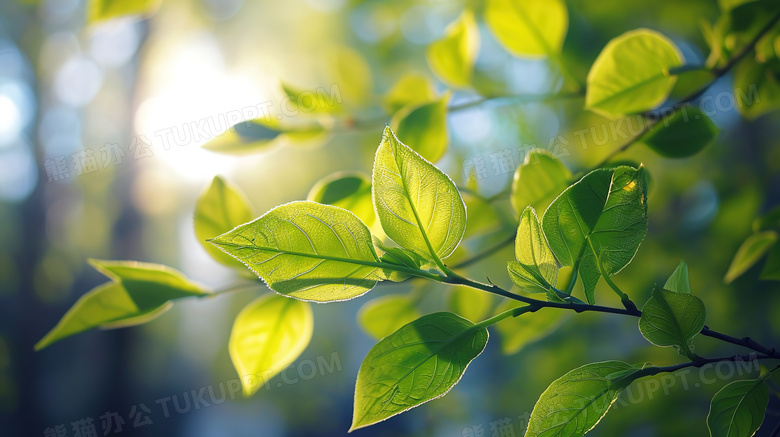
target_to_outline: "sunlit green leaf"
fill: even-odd
[[[407,73],[399,79],[385,95],[383,101],[385,107],[388,113],[393,114],[402,108],[409,105],[418,105],[432,101],[436,99],[436,93],[434,85],[430,79],[424,75],[413,73]]]
[[[555,198],[568,187],[572,174],[568,168],[557,158],[549,152],[543,149],[532,149],[526,156],[523,162],[517,169],[514,175],[510,200],[515,212],[519,216],[528,205],[532,206],[538,211],[544,211]]]
[[[325,51],[326,60],[324,66],[327,71],[329,82],[337,87],[340,95],[343,99],[345,104],[352,107],[361,107],[366,105],[373,94],[373,80],[369,64],[358,51],[346,46],[336,46]]]
[[[319,203],[337,206],[353,212],[369,229],[373,235],[380,238],[384,235],[377,217],[374,211],[371,195],[371,182],[368,176],[360,172],[337,172],[318,181],[308,193],[307,200]]]
[[[112,282],[98,286],[81,297],[66,313],[54,328],[34,346],[37,351],[55,342],[67,337],[96,327],[109,328],[126,327],[148,322],[170,308],[170,300],[207,294],[200,286],[188,280],[179,272],[163,265],[143,263],[131,261],[111,261],[89,260],[90,264],[102,273],[111,278]]]
[[[222,177],[216,176],[208,189],[199,198],[196,204],[194,216],[194,228],[197,239],[214,259],[223,264],[231,267],[244,269],[243,264],[206,241],[231,230],[237,226],[252,220],[255,216],[250,205],[242,191],[237,187],[225,181]]]
[[[92,24],[110,19],[131,16],[141,16],[145,18],[156,12],[160,5],[161,0],[89,0],[88,5],[88,22]]]
[[[544,391],[531,413],[526,437],[554,436],[561,437],[581,437],[598,424],[615,401],[622,390],[621,386],[615,386],[608,377],[613,374],[633,370],[631,365],[617,361],[607,361],[588,364],[571,371],[555,381]]]
[[[646,339],[657,346],[673,346],[682,354],[694,360],[694,350],[693,339],[701,330],[704,326],[706,314],[704,303],[698,297],[688,294],[659,289],[654,289],[651,297],[643,308],[639,323],[639,329]]]
[[[769,392],[763,378],[755,380],[744,380],[731,382],[716,393],[711,402],[710,410],[707,419],[707,423],[711,437],[752,437],[763,423],[769,400]]]
[[[358,374],[351,431],[382,421],[429,401],[445,395],[459,381],[470,362],[484,350],[488,340],[488,333],[486,328],[475,325],[467,320],[452,313],[441,312],[424,316],[408,324],[379,342],[371,349],[362,364]]]
[[[663,288],[670,291],[686,294],[691,294],[691,291],[689,283],[689,277],[687,264],[682,260],[678,266],[666,282]]]
[[[358,323],[365,332],[377,339],[381,339],[401,328],[403,326],[417,319],[421,316],[414,303],[408,296],[398,295],[388,295],[371,300],[362,306],[358,314]]]
[[[503,46],[511,53],[517,56],[536,58],[541,57],[548,57],[561,51],[568,29],[568,12],[565,2],[561,0],[489,0],[485,10],[485,21],[492,32]]]
[[[271,293],[254,300],[241,311],[234,322],[229,341],[229,352],[233,363],[240,378],[245,396],[251,396],[271,378],[280,372],[297,359],[309,343],[313,330],[313,316],[309,303]]]
[[[682,64],[682,56],[675,44],[660,33],[646,29],[638,29],[626,33],[610,41],[602,51],[592,66],[587,79],[586,108],[612,118],[645,111],[652,109],[664,102],[675,84],[676,77],[669,74],[669,69]]]
[[[258,218],[210,241],[224,251],[245,264],[278,293],[306,301],[329,302],[350,299],[366,293],[381,279],[379,260],[375,252],[368,229],[354,214],[342,208],[307,201],[289,203],[275,208]]]
[[[426,52],[429,65],[435,74],[443,81],[452,87],[466,87],[470,85],[473,68],[479,49],[479,31],[473,13],[469,10],[465,10],[457,20],[446,28],[444,37],[430,44]]]
[[[398,244],[428,259],[434,254],[440,258],[445,258],[453,252],[464,234],[466,223],[466,214],[465,205],[454,183],[440,170],[398,140],[390,128],[386,128],[380,145],[377,151],[373,171],[373,193],[374,205],[385,233]]]
[[[612,277],[631,262],[647,232],[647,177],[643,166],[638,169],[621,166],[616,168],[595,170],[567,189],[549,206],[542,220],[542,226],[550,246],[558,261],[563,265],[575,267],[582,279],[588,303],[595,303],[594,291],[602,272]]]
[[[654,126],[640,140],[661,156],[672,158],[685,158],[696,154],[714,142],[718,134],[718,129],[701,109],[691,106],[677,111]]]
[[[539,221],[533,208],[528,206],[520,216],[520,220],[515,241],[515,255],[516,261],[508,261],[508,268],[509,275],[513,282],[524,291],[533,293],[544,292],[552,292],[557,281],[558,265],[542,231]]]
[[[436,162],[443,156],[447,149],[449,141],[446,118],[447,114],[447,107],[451,94],[447,93],[441,98],[432,102],[422,104],[418,106],[408,106],[403,108],[393,116],[390,125],[397,137],[430,162]]]
[[[729,283],[747,271],[754,265],[774,246],[778,239],[778,233],[774,231],[765,231],[752,234],[746,239],[738,249],[724,278],[725,283]]]
[[[501,345],[501,349],[503,353],[508,355],[517,353],[527,346],[546,337],[556,330],[567,315],[566,311],[561,311],[552,309],[544,310],[518,317],[513,317],[505,319],[495,325],[496,330],[500,335]],[[498,314],[511,309],[522,306],[516,302],[510,300],[506,300],[498,306],[494,312]]]
[[[238,123],[225,132],[215,137],[201,147],[216,152],[234,155],[242,155],[260,152],[278,144],[305,144],[328,136],[322,125],[317,123],[310,123],[303,125],[283,126],[274,120],[263,117],[256,119]]]
[[[463,286],[454,286],[450,292],[448,301],[448,305],[451,312],[455,313],[471,321],[476,322],[483,320],[489,314],[493,299],[490,293]]]
[[[467,209],[467,221],[466,228],[462,242],[449,258],[450,263],[456,264],[474,254],[480,253],[487,248],[495,245],[497,241],[502,240],[512,233],[516,231],[516,223],[501,219],[501,213],[485,198],[471,191],[465,190],[460,192]]]

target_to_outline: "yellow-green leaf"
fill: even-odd
[[[493,299],[490,293],[463,286],[454,286],[450,292],[448,301],[450,311],[459,315],[475,323],[483,320],[489,314]]]
[[[528,206],[532,206],[536,211],[544,211],[555,198],[569,186],[569,182],[572,177],[571,171],[556,157],[544,149],[532,149],[526,156],[524,161],[517,169],[514,175],[510,200],[516,215],[520,216],[521,212]]]
[[[466,211],[464,202],[452,180],[440,170],[400,141],[388,126],[384,131],[382,140],[376,154],[373,172],[373,200],[378,216],[386,235],[402,247],[413,251],[426,259],[446,258],[453,252],[463,237],[466,225]]]
[[[466,87],[470,85],[473,72],[473,68],[479,49],[479,31],[473,13],[469,10],[465,10],[457,20],[447,27],[444,37],[430,44],[426,52],[429,65],[435,74],[443,81],[451,87]]]
[[[436,162],[443,156],[447,149],[449,141],[447,125],[447,106],[452,94],[448,93],[441,98],[432,102],[425,103],[418,105],[410,105],[403,108],[393,116],[390,125],[397,137],[427,160],[431,162]]]
[[[361,295],[370,290],[383,275],[368,229],[352,212],[338,207],[306,201],[301,201],[278,206],[252,222],[240,226],[210,241],[228,254],[241,261],[278,293],[306,301],[327,302],[347,300]]]
[[[89,0],[88,5],[88,22],[91,24],[117,18],[129,16],[141,16],[145,18],[156,12],[162,0]]]
[[[109,261],[89,260],[90,264],[112,280],[93,289],[81,297],[66,313],[54,328],[34,346],[37,351],[57,341],[75,334],[97,327],[108,329],[135,325],[148,322],[170,308],[171,300],[181,298],[207,294],[200,286],[188,280],[179,272],[163,265],[125,261]]]
[[[360,172],[345,171],[334,173],[318,181],[308,193],[307,200],[323,204],[333,205],[353,212],[369,229],[373,235],[381,239],[384,234],[373,207],[371,192],[371,182],[368,176]]]
[[[354,107],[363,107],[373,95],[373,80],[369,65],[359,52],[347,46],[336,46],[325,51],[326,61],[325,67],[328,77],[328,82],[336,84],[346,105]]]
[[[309,343],[313,330],[313,317],[309,303],[273,294],[268,294],[253,301],[241,311],[235,320],[229,340],[229,353],[242,383],[244,396],[251,396],[271,378],[280,372],[298,358]]]
[[[485,10],[485,20],[489,28],[503,46],[511,53],[517,56],[532,58],[538,58],[555,56],[560,53],[568,30],[568,12],[564,0],[489,0]]]
[[[421,316],[414,303],[408,296],[398,295],[390,295],[377,298],[368,302],[361,307],[358,314],[358,323],[365,332],[379,340],[394,332],[403,326],[415,320]]]
[[[430,79],[424,75],[413,73],[407,73],[399,79],[393,86],[384,96],[383,101],[385,109],[388,113],[393,114],[402,108],[409,105],[417,105],[429,102],[436,99],[436,93],[434,85]]]
[[[529,206],[522,212],[515,240],[515,261],[508,261],[508,269],[509,275],[513,282],[524,291],[532,293],[552,293],[554,287],[557,282],[558,264],[548,244],[534,209]]]
[[[755,233],[746,239],[737,251],[727,272],[724,278],[725,283],[729,283],[744,273],[749,269],[774,246],[778,239],[778,233],[774,231],[764,231]]]
[[[279,144],[308,144],[323,141],[328,135],[321,124],[315,122],[304,124],[297,123],[290,126],[283,126],[274,120],[265,117],[238,123],[225,132],[215,137],[202,146],[205,149],[215,152],[234,155],[243,155],[260,152]]]
[[[222,234],[244,223],[251,221],[255,216],[250,205],[242,191],[219,176],[215,176],[209,188],[198,198],[194,215],[194,228],[197,239],[210,255],[216,260],[226,266],[243,269],[244,265],[240,262],[206,241]]]
[[[652,109],[664,102],[675,84],[676,77],[670,74],[669,70],[682,64],[682,55],[673,42],[658,32],[646,29],[637,29],[626,33],[610,41],[598,56],[591,69],[587,78],[586,108],[608,117],[615,118],[628,114],[638,113]]]
[[[558,328],[566,316],[566,312],[553,309],[542,310],[534,313],[505,319],[495,325],[496,330],[500,335],[502,353],[509,355],[517,353],[527,346],[548,336]],[[495,309],[494,313],[498,314],[523,305],[511,300],[506,300]]]

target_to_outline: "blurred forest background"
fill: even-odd
[[[244,189],[258,214],[282,203],[303,199],[318,180],[338,170],[369,172],[385,121],[381,98],[403,74],[412,72],[433,79],[424,51],[467,6],[480,10],[481,1],[288,0],[283,2],[232,0],[165,0],[151,19],[121,19],[87,27],[85,0],[3,0],[0,4],[0,434],[4,436],[75,435],[73,423],[92,418],[100,435],[111,411],[125,420],[121,436],[333,436],[346,434],[351,418],[355,377],[362,359],[375,341],[354,322],[359,309],[370,297],[418,290],[422,313],[446,309],[446,288],[416,282],[378,287],[366,296],[345,303],[316,305],[314,338],[284,382],[279,376],[251,399],[236,398],[216,405],[185,408],[184,399],[208,386],[217,391],[236,378],[226,347],[235,314],[262,291],[242,291],[204,300],[183,301],[159,319],[137,328],[88,332],[34,353],[33,346],[80,296],[106,279],[86,264],[86,258],[142,260],[170,265],[213,289],[231,285],[236,274],[213,261],[197,241],[191,224],[195,200],[217,173]],[[776,345],[780,336],[780,283],[757,281],[760,265],[727,286],[722,279],[739,244],[751,233],[751,221],[780,202],[780,114],[775,111],[750,122],[742,118],[732,101],[712,116],[721,133],[715,144],[691,159],[666,160],[639,144],[618,157],[644,163],[653,178],[649,199],[650,231],[634,262],[614,280],[639,303],[647,300],[652,283],[663,283],[682,258],[690,265],[692,291],[707,303],[707,324],[723,331]],[[492,341],[450,395],[354,435],[462,436],[522,435],[525,420],[539,395],[553,379],[582,364],[610,359],[671,365],[680,359],[673,350],[648,347],[633,319],[583,313],[566,319],[553,333],[509,356],[502,354],[501,341]],[[596,164],[621,142],[600,132],[605,118],[583,110],[581,97],[557,101],[529,103],[506,99],[471,106],[448,115],[450,147],[438,165],[463,187],[476,161],[485,167],[471,186],[486,197],[503,192],[529,147],[548,148],[576,172]],[[689,63],[703,63],[709,51],[700,31],[700,20],[715,21],[721,13],[715,0],[633,2],[568,0],[570,22],[562,59],[581,81],[606,41],[628,30],[646,26],[673,38]],[[283,98],[280,81],[308,91],[336,84],[345,100],[360,101],[356,114],[372,122],[356,123],[337,114],[328,118],[333,133],[306,144],[280,144],[239,158],[200,148],[208,140],[188,130],[203,119],[225,129],[226,114],[261,104],[278,111]],[[648,392],[609,413],[592,435],[707,435],[705,420],[710,398],[727,380],[704,381],[693,371],[686,382],[700,388],[685,391],[679,378],[668,394]],[[507,54],[480,20],[481,46],[474,79],[483,95],[551,94],[563,86],[556,68],[543,60],[522,60]],[[510,247],[467,269],[470,276],[510,286],[504,264],[513,254]],[[349,73],[333,72],[333,52],[347,47],[359,61]],[[571,133],[592,127],[598,131],[585,149]],[[780,401],[773,395],[765,428],[780,421]],[[696,343],[703,355],[723,346],[702,337]],[[159,134],[167,129],[191,134],[166,144]],[[725,76],[708,93],[731,92],[731,76]],[[450,105],[474,100],[475,92],[456,92]],[[312,376],[310,365],[328,363]],[[604,304],[620,304],[605,293]],[[370,93],[353,95],[359,85]],[[494,229],[511,236],[513,229]]]

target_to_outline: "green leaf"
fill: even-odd
[[[517,217],[529,205],[540,211],[544,211],[555,198],[569,186],[569,182],[572,177],[571,171],[556,157],[551,153],[543,149],[532,149],[526,156],[523,162],[517,169],[514,175],[510,200]]]
[[[241,122],[233,126],[227,131],[215,137],[202,146],[205,149],[215,152],[234,155],[243,155],[260,152],[279,144],[305,144],[323,138],[327,135],[322,125],[317,123],[310,123],[304,124],[298,123],[288,126],[283,126],[274,120],[262,118]]]
[[[617,118],[624,115],[647,111],[654,108],[664,102],[675,84],[676,79],[668,70],[682,64],[682,55],[673,42],[657,32],[646,29],[638,29],[626,33],[610,41],[597,58],[592,67],[587,78],[586,108],[608,117]]]
[[[752,228],[754,232],[758,232],[768,230],[780,230],[780,205],[771,210],[767,213],[755,219],[752,224]]]
[[[471,361],[483,351],[488,341],[488,330],[452,313],[440,312],[424,316],[410,323],[383,339],[372,348],[360,367],[357,379],[352,427],[351,431],[377,423],[429,401],[446,395],[460,379]]]
[[[548,208],[542,220],[542,227],[556,259],[565,266],[572,266],[582,279],[587,299],[590,304],[595,302],[594,291],[602,272],[610,277],[616,274],[632,261],[647,231],[647,173],[641,165],[639,169],[623,166],[595,170],[565,190]]]
[[[410,105],[418,105],[432,101],[436,99],[436,93],[434,85],[430,79],[424,75],[413,73],[407,73],[398,80],[393,86],[384,96],[383,101],[385,109],[388,113],[392,114],[404,107]]]
[[[132,261],[111,261],[89,260],[91,265],[110,278],[112,282],[100,285],[82,296],[66,313],[54,328],[35,345],[35,350],[40,350],[57,341],[75,334],[97,327],[109,329],[136,325],[150,321],[170,308],[170,300],[207,294],[201,287],[188,280],[179,272],[163,265],[143,263]]]
[[[729,283],[747,271],[754,265],[774,246],[778,239],[778,233],[774,231],[765,231],[752,234],[746,239],[738,249],[724,278],[725,283]]]
[[[372,300],[364,304],[360,309],[358,316],[358,323],[364,331],[378,340],[383,338],[399,329],[405,325],[417,319],[421,316],[414,303],[408,296],[398,295],[387,295]]]
[[[485,20],[489,28],[503,46],[511,53],[517,56],[532,58],[550,57],[555,54],[560,53],[568,30],[568,12],[565,2],[561,0],[489,0],[485,10]]]
[[[516,261],[508,261],[508,268],[509,275],[513,282],[524,291],[534,293],[552,293],[557,280],[558,265],[543,233],[534,209],[529,206],[521,214],[515,242],[515,253]]]
[[[770,252],[765,265],[760,275],[760,279],[765,280],[776,280],[780,281],[780,244],[776,244]]]
[[[403,108],[393,116],[390,125],[397,137],[401,139],[424,158],[430,162],[437,162],[446,152],[449,141],[446,118],[447,114],[447,106],[452,93],[446,93],[443,97],[435,101],[416,106],[412,105]]]
[[[238,227],[210,241],[225,252],[241,261],[278,293],[306,301],[327,302],[347,300],[367,293],[381,278],[381,265],[372,245],[370,233],[364,224],[352,212],[333,206],[299,201],[276,207],[256,220]]]
[[[159,7],[162,0],[89,0],[88,5],[87,20],[89,24],[93,24],[111,19],[139,15],[146,18],[155,13]]]
[[[237,187],[227,182],[221,176],[216,176],[209,187],[199,198],[196,204],[194,216],[194,228],[196,237],[210,255],[216,260],[226,266],[244,269],[243,264],[205,241],[231,230],[237,226],[252,220],[256,216],[242,191]]]
[[[776,59],[765,63],[760,63],[748,58],[740,62],[735,68],[733,84],[738,104],[737,106],[743,116],[751,121],[769,112],[780,109],[780,72],[780,60]]]
[[[313,317],[311,308],[308,303],[270,293],[258,298],[245,307],[236,318],[229,338],[229,354],[241,380],[244,395],[248,397],[252,395],[271,378],[279,373],[300,356],[310,342],[313,330]]]
[[[473,13],[469,10],[465,10],[458,19],[447,27],[444,37],[430,44],[426,52],[429,65],[435,74],[450,87],[468,87],[471,82],[473,68],[479,49],[479,31]]]
[[[348,46],[336,46],[326,50],[324,68],[329,79],[328,83],[337,84],[339,92],[345,104],[350,107],[357,108],[365,106],[368,102],[370,97],[374,95],[372,74],[368,63],[359,52]]]
[[[754,380],[744,380],[731,382],[716,393],[712,400],[709,413],[707,417],[707,423],[711,437],[750,437],[754,435],[761,425],[764,419],[769,400],[769,392],[764,382],[764,377]]]
[[[308,193],[307,200],[323,204],[333,205],[351,211],[368,227],[372,234],[380,238],[384,235],[377,217],[374,211],[371,195],[371,182],[368,176],[360,172],[337,172],[325,177],[317,182]]]
[[[706,314],[704,303],[696,296],[656,288],[642,310],[642,314],[639,321],[639,330],[646,339],[657,346],[673,346],[682,354],[691,359],[695,359],[693,339],[701,330],[704,326]]]
[[[672,158],[683,158],[695,155],[714,142],[718,134],[718,129],[707,116],[698,108],[691,106],[677,111],[654,126],[642,137],[641,141],[661,156]]]
[[[440,170],[398,140],[390,128],[385,128],[382,140],[376,154],[373,172],[373,198],[376,212],[387,236],[401,246],[415,252],[426,259],[446,258],[454,251],[464,234],[466,223],[466,214],[465,205],[454,183]]]
[[[455,313],[471,321],[476,322],[483,320],[489,313],[493,300],[491,294],[465,286],[454,286],[449,295],[448,302],[448,306],[451,312]]]
[[[552,383],[540,397],[531,414],[525,437],[551,436],[562,437],[579,437],[584,435],[599,423],[617,398],[623,387],[613,385],[609,375],[632,370],[632,365],[617,361],[606,361],[584,365],[571,371]]]
[[[514,317],[503,320],[495,325],[496,330],[500,335],[502,352],[507,355],[515,354],[530,344],[540,340],[546,337],[556,330],[567,315],[566,311],[550,310],[542,310],[531,314],[518,317]],[[516,302],[508,300],[504,300],[495,310],[495,314],[499,314],[510,309],[522,306]]]
[[[679,265],[668,279],[663,288],[666,290],[686,294],[691,294],[689,279],[688,268],[685,262],[681,261]]]

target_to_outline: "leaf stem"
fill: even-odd
[[[519,307],[504,311],[490,318],[476,324],[475,327],[487,327],[492,325],[511,316],[516,317],[526,313],[535,311],[532,306],[528,305],[528,306]]]

